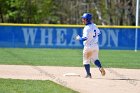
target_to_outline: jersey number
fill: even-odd
[[[96,30],[94,30],[94,33],[93,38],[96,37]]]

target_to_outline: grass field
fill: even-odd
[[[53,82],[48,80],[44,81],[38,80],[21,80],[5,79],[0,79],[0,93],[79,93],[68,88],[62,86]]]
[[[0,48],[0,64],[23,65],[31,65],[50,66],[74,66],[78,67],[83,66],[82,63],[82,49],[60,49],[36,48]],[[79,93],[68,88],[62,86],[51,81],[47,80],[43,81],[44,80],[24,80],[6,79],[0,79],[0,93]],[[136,68],[140,69],[140,51],[136,52],[135,52],[132,50],[100,50],[99,57],[104,67],[108,67],[123,68]]]
[[[39,49],[35,48],[0,48],[0,54],[1,52],[0,59],[0,64],[7,64],[24,65],[39,65],[46,66],[44,65],[51,66],[78,66],[76,67],[82,66],[82,49],[53,49],[41,48],[43,49],[37,48]],[[104,67],[108,67],[123,68],[140,68],[140,51],[136,52],[135,52],[132,50],[100,50],[99,57]]]

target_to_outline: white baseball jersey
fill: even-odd
[[[83,42],[84,46],[83,55],[83,64],[85,65],[86,64],[90,64],[90,61],[94,63],[94,61],[98,59],[99,46],[98,45],[98,35],[100,34],[100,30],[96,27],[96,24],[95,26],[92,22],[92,24],[89,24],[85,26],[83,30],[83,34],[82,38],[86,38],[87,39]]]
[[[88,39],[84,41],[83,44],[85,47],[91,46],[95,46],[93,45],[98,43],[98,35],[100,34],[100,30],[96,27],[96,25],[92,23],[93,24],[89,24],[85,26],[83,30],[83,34],[82,38],[86,38]]]

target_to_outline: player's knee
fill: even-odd
[[[83,62],[83,65],[87,65],[91,63],[85,62]]]
[[[83,65],[88,64],[90,64],[90,60],[83,59]]]

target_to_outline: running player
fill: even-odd
[[[84,41],[83,42],[84,47],[83,52],[83,64],[85,68],[86,72],[87,73],[86,78],[90,78],[92,77],[90,71],[90,62],[92,62],[98,67],[100,72],[101,72],[102,76],[106,75],[105,74],[105,71],[102,66],[100,60],[99,62],[98,54],[99,50],[98,41],[98,35],[100,34],[100,30],[98,29],[96,25],[91,22],[92,20],[92,15],[89,13],[84,13],[82,17],[82,23],[86,25],[85,26],[83,30],[83,34],[81,38],[78,34],[78,36],[76,36],[76,40]]]

